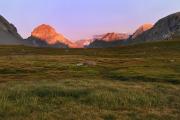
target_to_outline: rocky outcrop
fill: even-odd
[[[22,39],[23,38],[19,35],[15,26],[7,21],[4,17],[0,15],[0,44],[3,45],[18,45],[23,44]]]

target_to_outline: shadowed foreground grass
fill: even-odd
[[[20,46],[0,46],[0,119],[5,120],[93,120],[148,120],[179,120],[180,116],[180,52],[179,41],[172,41],[168,42],[161,42],[144,44],[132,46],[109,49],[64,49],[33,48]],[[86,62],[88,61],[92,61],[96,63],[96,65],[80,65],[78,64]]]

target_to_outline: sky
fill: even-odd
[[[17,28],[19,33],[26,39],[31,33],[33,29],[39,25],[44,24],[48,24],[52,26],[60,33],[64,35],[71,40],[75,40],[91,38],[94,35],[103,34],[109,32],[128,33],[132,33],[141,25],[145,23],[150,23],[154,24],[159,19],[175,12],[180,11],[180,0],[0,0],[0,14],[4,16],[7,20],[14,24]]]

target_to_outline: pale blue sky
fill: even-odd
[[[108,32],[124,32],[131,33],[140,25],[146,23],[155,23],[159,19],[169,14],[180,11],[180,0],[0,0],[0,14],[7,18],[11,22],[16,25],[20,34],[24,37],[28,37],[33,29],[38,25],[44,23],[51,25],[56,28],[57,31],[63,34],[68,38],[72,40],[76,40],[78,39],[91,37],[93,35],[100,34]]]

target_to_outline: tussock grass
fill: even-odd
[[[20,46],[0,46],[0,119],[5,120],[93,120],[138,120],[142,119],[153,120],[178,120],[180,116],[180,56],[179,41],[167,41],[163,42],[149,43],[131,46],[117,48],[105,49],[61,49],[35,48]],[[78,66],[77,64],[86,62],[87,61],[92,61],[96,63],[96,66],[86,65]]]

